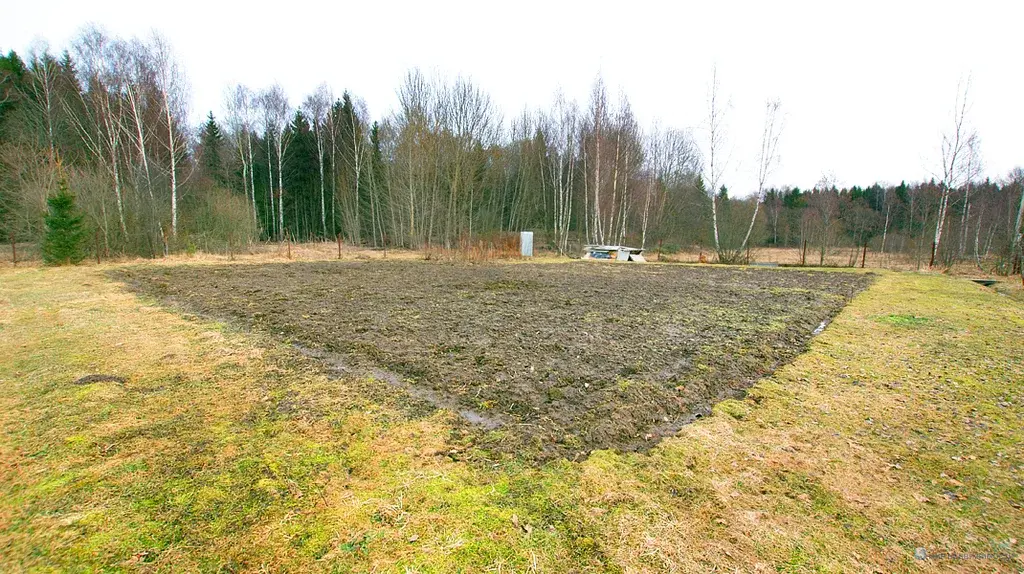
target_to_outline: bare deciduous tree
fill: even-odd
[[[812,193],[810,203],[811,212],[815,220],[819,243],[819,265],[825,265],[825,259],[834,243],[838,219],[840,215],[838,191],[835,174],[829,173],[822,176]]]
[[[255,189],[254,165],[252,139],[256,118],[255,113],[254,96],[248,88],[239,84],[228,91],[225,103],[229,128],[231,132],[233,144],[242,166],[243,195],[248,196],[254,225],[259,226]]]
[[[705,179],[707,185],[705,189],[711,198],[713,235],[716,253],[721,257],[722,251],[720,239],[717,196],[726,164],[721,156],[726,135],[724,122],[725,117],[719,97],[720,86],[717,76],[717,66],[712,69],[712,78],[708,90],[708,106],[707,127],[709,136],[707,149],[705,154],[708,159],[706,166]]]
[[[577,166],[576,143],[579,137],[579,111],[575,102],[567,102],[560,94],[555,100],[554,115],[549,125],[553,127],[551,139],[555,169],[551,171],[552,185],[554,196],[555,225],[558,249],[563,256],[567,252],[571,217],[574,182]]]
[[[120,167],[122,152],[121,146],[123,102],[119,97],[121,91],[120,78],[110,67],[111,42],[103,32],[95,27],[86,27],[73,42],[73,49],[77,57],[79,80],[85,89],[74,96],[80,101],[74,103],[66,99],[62,102],[84,146],[100,164],[104,165],[110,176],[116,203],[120,231],[123,237],[128,237]]]
[[[285,229],[284,225],[283,182],[283,170],[284,156],[289,143],[287,136],[289,132],[286,128],[290,120],[291,112],[287,97],[282,87],[276,83],[259,95],[268,139],[272,139],[272,144],[276,152],[278,184],[276,194],[271,190],[272,197],[276,195],[277,205],[276,209],[277,223],[276,231],[278,239],[284,239]],[[270,145],[268,141],[268,165],[273,154],[269,152]],[[270,189],[273,190],[273,178],[271,169]]]
[[[1010,176],[1011,186],[1016,187],[1020,195],[1019,204],[1012,233],[1011,246],[1011,256],[1014,261],[1012,265],[1022,276],[1022,281],[1024,281],[1024,236],[1022,236],[1022,224],[1024,224],[1024,170],[1018,167],[1012,171]]]
[[[967,240],[970,223],[971,201],[971,190],[972,182],[982,173],[982,165],[980,153],[980,140],[974,133],[968,142],[966,157],[966,169],[964,179],[964,206],[961,211],[960,234],[960,239],[957,257],[962,260],[966,252]]]
[[[302,107],[312,124],[317,150],[319,172],[320,216],[323,235],[327,237],[325,189],[325,176],[324,172],[325,160],[325,142],[326,120],[333,97],[329,88],[326,84],[320,84],[313,93],[305,101]]]
[[[44,123],[50,163],[52,166],[56,159],[56,126],[59,120],[60,105],[57,93],[57,64],[47,52],[47,46],[43,45],[34,46],[30,58],[29,72],[32,80],[30,85],[34,97],[25,101],[31,106],[35,106]],[[4,78],[0,78],[0,94],[3,94],[2,85]]]
[[[172,236],[176,237],[178,232],[178,156],[184,153],[184,142],[179,141],[183,136],[176,130],[185,120],[187,104],[186,97],[186,81],[183,73],[174,57],[171,46],[165,38],[155,32],[152,39],[152,53],[157,85],[163,104],[163,113],[167,138],[165,142],[169,160],[168,175],[170,180],[171,226]]]
[[[758,162],[758,187],[754,200],[754,208],[752,217],[740,249],[741,253],[746,250],[754,225],[760,205],[763,201],[766,190],[765,186],[767,179],[779,160],[777,149],[783,127],[782,119],[779,115],[781,104],[780,100],[776,99],[767,101],[765,119]]]
[[[951,131],[943,134],[941,147],[942,169],[940,185],[940,198],[929,267],[934,267],[937,252],[940,247],[951,195],[959,186],[965,175],[965,158],[970,141],[975,137],[975,133],[969,131],[965,123],[968,106],[970,78],[958,86],[956,103],[954,107]]]

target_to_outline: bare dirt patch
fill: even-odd
[[[817,327],[831,318],[871,280],[868,275],[765,269],[571,263],[474,265],[399,261],[351,263],[324,262],[253,265],[138,267],[116,273],[134,289],[185,308],[282,337],[337,371],[379,378],[417,398],[455,411],[487,430],[484,443],[500,450],[528,451],[543,456],[575,456],[598,448],[643,449],[708,411],[717,400],[741,395],[752,383],[801,352]]]

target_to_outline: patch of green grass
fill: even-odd
[[[743,418],[749,414],[750,410],[749,406],[743,401],[732,399],[727,399],[718,403],[713,410],[721,413],[738,420]]]
[[[911,314],[890,314],[878,317],[879,322],[902,327],[918,327],[928,325],[933,321],[927,317],[918,316]]]

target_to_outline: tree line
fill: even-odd
[[[20,241],[41,242],[48,200],[65,181],[102,251],[151,257],[177,250],[232,248],[259,241],[344,239],[347,243],[372,247],[452,248],[520,230],[538,231],[539,244],[568,255],[585,243],[632,244],[666,250],[700,248],[727,262],[740,261],[751,246],[809,247],[821,265],[841,248],[868,245],[873,250],[910,256],[934,266],[969,259],[1008,272],[1020,269],[1023,172],[1018,168],[999,181],[982,180],[978,137],[966,127],[966,88],[958,99],[953,124],[942,141],[942,165],[933,181],[841,188],[827,175],[810,190],[768,187],[782,133],[781,102],[768,100],[757,164],[757,186],[748,197],[731,197],[725,182],[723,111],[714,77],[709,91],[705,142],[689,130],[639,125],[625,93],[612,97],[599,77],[584,106],[557,94],[548,108],[523,112],[506,120],[489,95],[467,78],[428,77],[418,70],[409,71],[398,88],[398,108],[374,120],[361,99],[346,91],[338,95],[324,83],[294,106],[281,86],[228,88],[220,121],[211,111],[201,126],[189,126],[189,82],[163,37],[123,39],[87,26],[60,56],[41,49],[23,58],[13,51],[0,58],[0,233]]]

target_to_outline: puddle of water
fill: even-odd
[[[403,391],[414,398],[424,401],[439,409],[446,409],[455,412],[471,423],[481,427],[486,430],[492,430],[505,425],[507,421],[504,416],[481,413],[467,408],[459,403],[457,399],[431,389],[411,384],[395,373],[381,368],[358,368],[348,363],[342,355],[293,343],[293,347],[302,355],[321,361],[328,367],[328,372],[336,377],[369,377],[386,383],[390,386]]]

